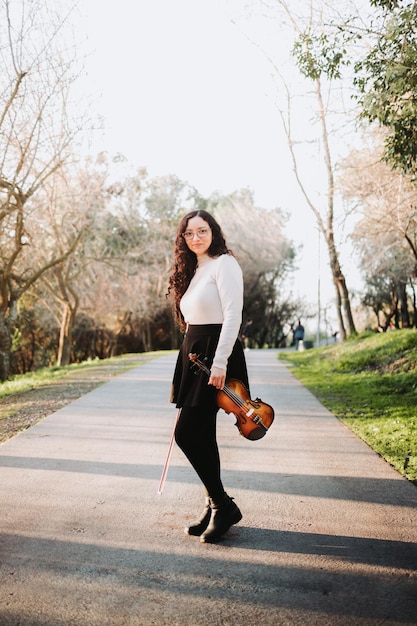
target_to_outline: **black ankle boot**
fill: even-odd
[[[218,503],[210,499],[211,515],[207,529],[200,537],[200,542],[207,543],[214,543],[226,533],[232,525],[237,524],[242,518],[242,514],[238,507],[234,502],[226,493],[224,498]]]
[[[200,536],[206,529],[209,523],[211,515],[210,500],[207,496],[205,502],[205,506],[202,512],[200,519],[184,529],[185,533],[194,536]]]

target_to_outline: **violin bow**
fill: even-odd
[[[164,486],[167,476],[169,466],[172,454],[174,441],[175,437],[175,432],[179,417],[180,416],[181,408],[179,408],[177,412],[176,418],[173,429],[166,458],[165,464],[162,473],[158,489],[158,495],[162,495],[163,490]]]

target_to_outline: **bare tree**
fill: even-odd
[[[96,243],[92,252],[96,259],[84,278],[90,284],[84,303],[84,312],[104,324],[116,335],[127,326],[134,327],[134,333],[140,334],[140,342],[144,350],[153,350],[158,332],[155,328],[156,320],[163,319],[165,327],[162,333],[168,333],[172,347],[178,344],[178,331],[170,310],[170,304],[166,297],[168,278],[171,268],[175,235],[179,218],[188,211],[199,206],[203,201],[195,189],[175,176],[165,176],[148,179],[146,171],[138,171],[121,177],[109,186],[109,196],[106,207],[96,222]]]
[[[48,180],[60,170],[71,154],[71,147],[79,127],[70,117],[70,89],[75,80],[74,69],[76,55],[70,44],[66,29],[70,22],[71,7],[63,11],[63,2],[58,5],[40,0],[16,2],[0,0],[0,35],[2,43],[0,50],[0,380],[5,380],[9,375],[11,338],[17,314],[17,305],[21,296],[48,270],[63,263],[77,244],[78,234],[75,230],[63,249],[56,250],[48,246],[42,234],[44,203],[36,199]],[[33,250],[44,246],[47,253],[41,263],[34,263]]]
[[[417,274],[417,190],[413,177],[396,170],[382,160],[383,148],[381,133],[376,133],[371,144],[362,150],[352,151],[346,159],[341,170],[340,183],[344,196],[349,202],[359,218],[352,236],[360,256],[360,265],[366,280],[367,291],[364,302],[376,312],[379,326],[385,331],[394,315],[397,326],[408,327],[410,323],[407,300],[407,289],[411,288],[414,301],[414,287]]]
[[[268,59],[279,82],[280,91],[285,95],[285,101],[277,104],[288,145],[295,179],[307,205],[314,214],[319,231],[322,235],[326,244],[336,297],[336,309],[341,340],[356,332],[345,274],[342,269],[336,238],[335,207],[336,196],[335,169],[332,154],[331,132],[329,126],[330,115],[336,113],[329,108],[332,101],[331,92],[334,81],[340,78],[340,68],[345,59],[340,53],[337,37],[332,40],[324,34],[315,35],[316,29],[323,27],[323,12],[327,3],[311,1],[307,3],[301,2],[290,3],[285,0],[262,1],[270,19],[278,15],[281,29],[292,30],[294,42],[293,53],[299,73],[309,81],[313,88],[313,100],[308,93],[303,94],[303,101],[307,101],[315,108],[308,112],[312,127],[318,127],[319,131],[312,141],[321,148],[320,153],[324,163],[325,179],[325,189],[320,189],[318,180],[314,181],[314,189],[307,182],[307,172],[300,152],[307,143],[307,138],[296,140],[294,128],[295,97],[281,68],[282,64],[275,60],[274,55],[262,50]],[[302,114],[307,115],[305,106]]]
[[[240,261],[245,270],[245,275],[255,276],[260,272],[273,272],[277,271],[282,275],[290,270],[294,257],[294,251],[291,243],[284,234],[285,215],[280,209],[268,210],[255,205],[252,193],[248,190],[240,190],[226,196],[212,197],[211,202],[214,211],[220,216],[222,227],[227,234],[227,239]]]
[[[383,147],[381,133],[376,133],[371,145],[361,150],[353,150],[343,162],[340,177],[340,185],[344,196],[350,203],[354,203],[353,209],[360,218],[355,231],[355,239],[384,240],[385,246],[379,249],[378,257],[387,253],[387,246],[401,248],[410,256],[409,265],[413,264],[412,275],[417,279],[417,188],[413,176],[404,174],[397,170],[393,170],[391,166],[382,160],[383,154]]]
[[[335,237],[335,176],[330,147],[322,89],[320,78],[315,78],[315,90],[322,133],[322,142],[327,178],[326,206],[324,206],[315,201],[303,181],[303,177],[296,152],[295,143],[292,133],[290,118],[290,97],[288,93],[288,106],[287,117],[280,111],[284,128],[286,133],[295,176],[300,189],[309,207],[315,215],[317,226],[324,239],[327,247],[330,267],[336,294],[336,309],[338,320],[340,336],[342,340],[348,335],[356,332],[351,306],[349,293],[346,278],[342,269]]]
[[[300,310],[300,303],[295,301],[291,296],[286,296],[286,291],[283,287],[285,280],[292,271],[295,257],[295,252],[292,244],[284,234],[285,215],[280,209],[268,210],[255,205],[252,194],[247,190],[242,190],[223,197],[210,198],[209,207],[218,216],[229,245],[238,259],[243,271],[245,286],[244,315],[254,321],[253,327],[258,345],[271,345],[278,346],[285,336],[284,327],[289,327]]]
[[[42,229],[49,231],[50,247],[63,257],[69,248],[72,252],[41,276],[35,288],[37,292],[43,299],[47,308],[52,312],[60,327],[60,332],[56,364],[60,366],[69,364],[71,359],[72,334],[80,304],[87,299],[88,288],[85,278],[90,270],[90,266],[102,252],[102,243],[95,238],[97,218],[105,210],[106,202],[105,196],[106,168],[97,168],[97,164],[88,161],[77,166],[73,163],[67,172],[63,166],[60,172],[50,177],[44,186],[41,195],[47,194],[48,201],[44,202]],[[44,266],[52,251],[45,246],[34,252],[38,265]]]

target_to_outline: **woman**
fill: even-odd
[[[176,317],[185,335],[178,357],[173,378],[171,400],[181,410],[175,432],[175,439],[197,473],[205,489],[205,506],[200,518],[184,530],[188,535],[199,536],[202,543],[213,543],[222,537],[232,525],[240,522],[242,515],[234,500],[226,494],[221,479],[220,460],[216,436],[216,420],[218,409],[216,401],[217,390],[224,388],[226,377],[239,379],[249,389],[246,365],[243,350],[238,335],[242,318],[243,296],[243,281],[240,266],[226,244],[221,228],[211,214],[204,210],[196,210],[187,214],[179,224],[175,244],[174,270],[169,280],[169,292],[173,295]],[[209,378],[204,372],[194,370],[188,356],[195,352],[211,371]]]

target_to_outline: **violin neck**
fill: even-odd
[[[210,377],[211,373],[210,369],[206,366],[204,362],[203,362],[194,355],[192,355],[193,358],[190,357],[190,360],[202,371],[209,377]],[[223,390],[227,387],[226,386],[221,389]]]
[[[198,366],[198,368],[202,371],[208,376],[210,376],[211,372],[207,366],[200,360],[199,359],[195,359],[194,361],[193,359],[194,364]]]
[[[244,400],[232,389],[226,384],[225,384],[221,390],[239,406],[244,406]],[[201,370],[208,376],[210,376],[211,372],[209,368],[198,358],[195,357],[191,359],[199,368]]]

